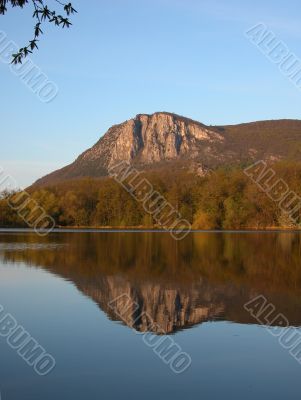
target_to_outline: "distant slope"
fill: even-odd
[[[108,175],[108,168],[118,162],[125,160],[141,169],[173,166],[178,165],[185,168],[194,169],[197,173],[202,174],[209,169],[213,169],[219,166],[241,163],[262,159],[273,162],[285,159],[297,161],[301,161],[301,120],[279,120],[255,122],[236,125],[222,126],[207,126],[198,122],[178,115],[165,112],[159,112],[151,115],[139,114],[134,118],[117,125],[111,127],[106,133],[95,145],[80,155],[73,163],[38,180],[35,185],[46,185],[81,177],[100,177]]]

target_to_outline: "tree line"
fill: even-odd
[[[202,177],[186,171],[155,171],[142,174],[153,186],[181,215],[185,219],[189,221],[194,229],[234,229],[289,228],[298,227],[255,183],[244,174],[242,167],[230,167],[215,170]],[[142,227],[149,228],[156,227],[155,221],[143,208],[142,204],[138,202],[116,182],[110,178],[82,178],[43,187],[32,187],[27,190],[33,200],[41,206],[54,220],[58,227]],[[278,176],[284,180],[293,191],[300,194],[301,190],[301,164],[283,162],[273,166]],[[0,194],[0,227],[27,227],[24,221],[9,205],[7,199],[15,193],[5,191]],[[30,204],[23,211],[30,214]]]

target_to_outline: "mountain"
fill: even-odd
[[[207,126],[199,122],[174,114],[166,112],[158,112],[151,115],[145,114],[139,114],[134,118],[117,125],[112,126],[98,142],[79,156],[73,163],[38,180],[35,185],[46,185],[80,177],[100,177],[108,175],[108,168],[120,161],[127,161],[140,169],[175,166],[193,169],[199,174],[204,174],[208,170],[224,165],[243,163],[261,159],[271,162],[286,159],[301,161],[301,120],[284,120],[266,121],[224,126]]]

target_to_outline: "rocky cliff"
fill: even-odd
[[[230,126],[216,126],[208,127],[196,121],[173,114],[164,112],[159,112],[151,115],[139,114],[134,118],[112,127],[100,139],[95,145],[80,155],[73,163],[38,180],[35,184],[49,184],[69,179],[88,176],[93,177],[99,177],[108,175],[108,168],[120,161],[127,161],[142,169],[162,166],[179,165],[186,168],[193,168],[198,174],[203,174],[208,170],[221,165],[245,162],[256,159],[264,159],[270,161],[276,161],[284,158],[301,159],[301,154],[298,149],[301,144],[301,121],[285,120],[260,122]]]

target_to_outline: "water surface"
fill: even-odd
[[[193,233],[180,242],[174,241],[167,233],[145,232],[56,232],[44,237],[24,232],[1,232],[0,237],[0,304],[41,344],[55,357],[56,367],[49,375],[41,377],[0,337],[0,388],[3,399],[116,399],[120,398],[133,399],[272,399],[299,397],[301,366],[243,307],[246,302],[258,295],[263,295],[273,304],[278,312],[284,314],[292,326],[301,327],[301,234],[286,232],[260,233]],[[141,332],[150,331],[156,335],[158,326],[192,357],[191,366],[181,374],[175,374],[142,340]],[[124,294],[139,306],[138,314],[145,313],[149,318],[137,318],[137,312],[129,312],[124,320],[108,304]]]

